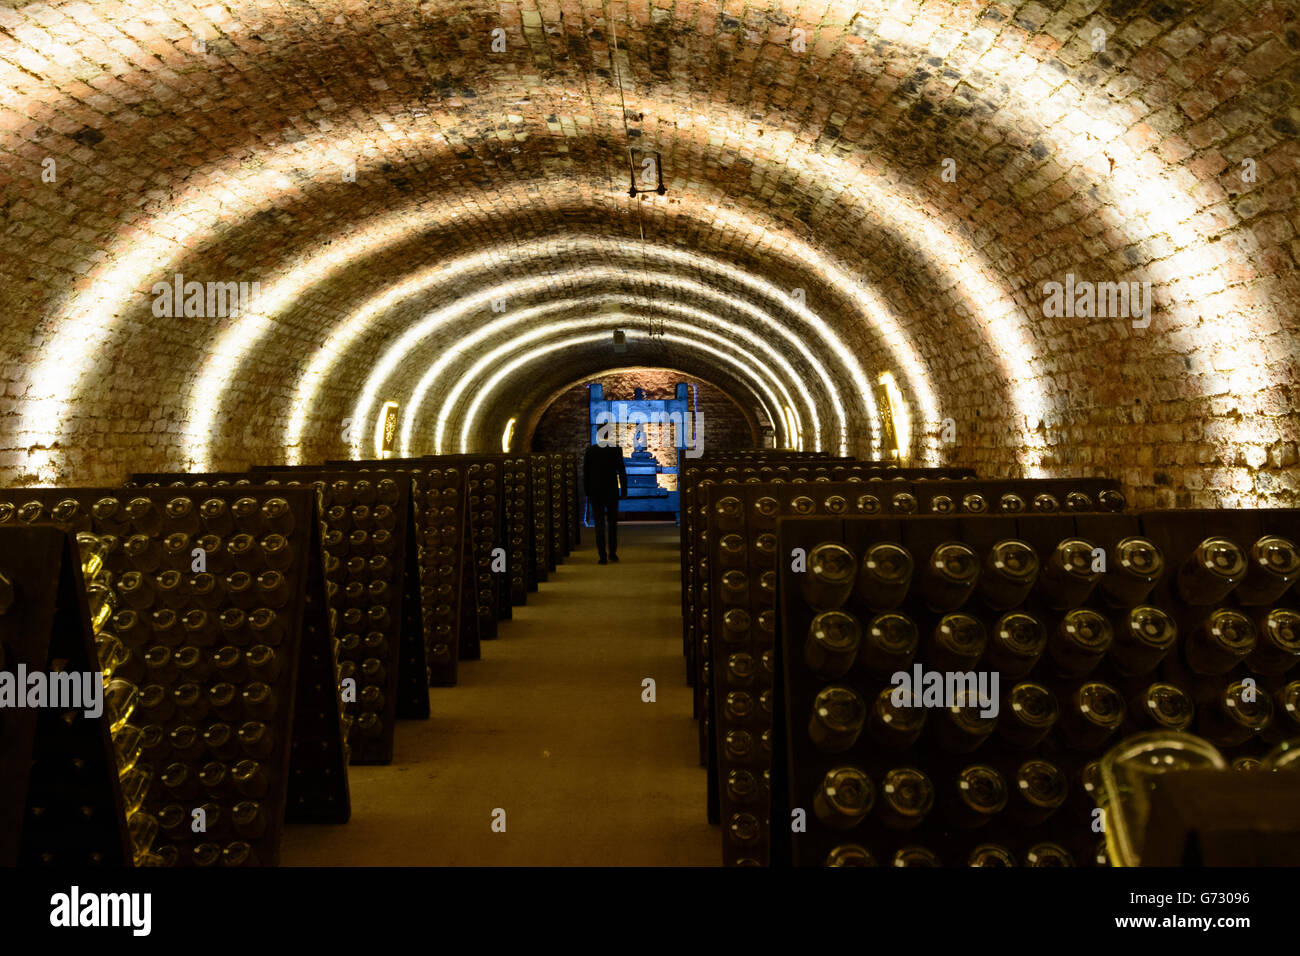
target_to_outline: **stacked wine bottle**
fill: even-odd
[[[98,663],[103,676],[105,707],[118,770],[129,843],[135,866],[162,865],[165,861],[152,851],[158,832],[158,820],[143,808],[153,778],[149,770],[139,765],[146,738],[145,729],[130,721],[139,697],[138,685],[122,677],[131,659],[131,651],[108,627],[117,607],[117,596],[106,560],[113,545],[112,538],[82,531],[75,534]],[[53,509],[60,518],[71,515],[75,502],[68,498]]]
[[[171,865],[251,865],[275,863],[289,791],[290,729],[298,677],[300,639],[306,628],[304,601],[313,548],[311,495],[307,491],[233,488],[0,492],[0,522],[38,523],[47,517],[80,534],[87,569],[95,572],[86,589],[101,654],[111,666],[110,700],[124,764],[130,763],[127,806],[140,803],[146,813],[131,832],[145,861]],[[327,719],[314,738],[329,764],[331,743],[342,761],[337,695],[304,702]],[[333,776],[335,802],[346,819],[346,775],[338,768],[320,765],[312,769]],[[329,649],[302,644],[303,654],[319,657]],[[307,720],[294,730],[312,733]],[[157,823],[157,841],[146,840]]]
[[[430,685],[449,686],[456,684],[462,629],[462,597],[464,581],[466,498],[463,469],[453,464],[444,468],[430,467],[415,476],[415,500],[418,504],[417,534],[422,604],[426,610],[423,621]]]
[[[748,824],[750,808],[757,807],[758,837],[746,856],[737,853],[736,841],[724,836],[724,859],[727,863],[768,862],[767,845],[768,820],[762,811],[768,804],[767,775],[771,767],[772,659],[775,630],[776,524],[779,517],[799,515],[844,515],[898,509],[906,515],[915,512],[919,499],[929,504],[957,499],[978,508],[985,484],[972,479],[881,482],[869,466],[841,466],[834,469],[859,481],[802,481],[796,470],[792,482],[707,485],[696,494],[703,499],[700,519],[708,540],[700,595],[701,721],[708,729],[711,815],[724,821],[738,817]],[[1112,506],[1123,506],[1113,481],[1062,481],[1032,482],[1039,505],[1070,498],[1075,507],[1096,507],[1095,499],[1110,496]],[[993,483],[1004,501],[1030,493],[1029,482],[1005,491],[1005,483]]]
[[[278,469],[258,473],[269,486],[312,486],[318,494],[323,522],[323,562],[333,635],[337,642],[338,680],[352,764],[380,764],[392,761],[403,619],[403,560],[409,503],[409,482],[390,476],[371,478],[352,473]]]
[[[720,462],[702,467],[703,478],[697,480],[694,472],[684,512],[689,525],[684,619],[688,680],[695,688],[695,713],[700,719],[700,762],[712,769],[716,765],[707,757],[713,744],[709,733],[712,722],[711,687],[701,676],[709,658],[703,644],[708,635],[709,594],[708,555],[709,516],[703,497],[715,482],[731,483],[743,481],[747,484],[769,481],[779,484],[828,483],[835,474],[852,483],[868,482],[874,488],[888,476],[888,494],[882,484],[875,495],[864,494],[865,489],[847,488],[838,493],[846,509],[862,509],[862,513],[874,513],[884,507],[915,508],[920,498],[928,505],[943,498],[943,488],[954,496],[964,487],[935,483],[944,480],[966,479],[966,469],[906,469],[914,484],[897,477],[901,469],[868,462],[812,461],[766,464]],[[716,790],[710,789],[710,822],[717,822]]]
[[[1192,512],[1113,515],[821,520],[788,518],[779,525],[779,550],[805,571],[782,564],[780,590],[786,780],[772,810],[807,825],[773,829],[797,865],[1106,865],[1097,766],[1101,754],[1128,734],[1150,729],[1189,730],[1214,743],[1239,772],[1255,771],[1268,747],[1300,734],[1300,623],[1293,586],[1300,574],[1300,519],[1295,512]],[[728,827],[733,844],[752,843],[743,817]]]
[[[3,504],[4,526],[0,526],[0,671],[11,684],[0,697],[0,866],[70,867],[147,865],[159,861],[152,849],[157,820],[141,807],[151,776],[139,767],[139,731],[128,726],[137,688],[114,675],[124,653],[103,628],[109,577],[98,564],[98,542],[86,541],[85,578],[95,582],[97,615],[101,632],[98,644],[107,660],[104,692],[98,708],[88,681],[99,682],[101,669],[92,633],[78,550],[71,535],[56,527],[14,526],[17,510],[31,523],[49,522],[51,503],[68,532],[81,510],[79,502],[27,500],[16,509],[11,501]],[[40,699],[29,698],[37,673],[46,677]]]
[[[489,458],[467,460],[467,501],[474,581],[475,613],[479,640],[496,639],[499,608],[498,583],[504,575],[493,572],[494,554],[502,539],[500,503],[500,469],[497,461]]]
[[[534,576],[539,583],[547,580],[549,572],[555,570],[554,556],[551,549],[550,468],[549,455],[534,453],[528,455],[529,481],[530,492],[529,507],[532,523]]]
[[[566,554],[577,548],[581,542],[581,531],[582,517],[580,505],[581,501],[581,494],[579,486],[579,459],[573,455],[567,455],[563,458],[565,498],[565,520],[569,538]]]
[[[525,458],[509,457],[504,462],[503,473],[505,506],[504,529],[509,562],[509,597],[511,606],[523,606],[526,602],[528,592],[537,588],[531,567],[530,529],[528,515],[528,496],[529,492],[527,462]]]
[[[698,674],[703,662],[698,651],[699,633],[698,624],[703,605],[700,599],[701,564],[704,559],[704,527],[700,519],[700,489],[720,480],[740,481],[743,471],[745,480],[760,480],[760,476],[787,480],[796,473],[789,469],[796,466],[799,475],[808,479],[830,477],[827,453],[798,453],[770,451],[738,453],[733,456],[706,455],[694,461],[683,460],[679,474],[682,605],[683,625],[683,654],[686,660],[687,684],[695,688],[693,704],[695,717],[700,715],[700,697],[703,691],[699,685]],[[701,730],[701,764],[705,764],[704,751],[705,735]]]
[[[706,456],[695,462],[683,463],[681,477],[682,599],[683,603],[683,653],[687,660],[687,683],[697,688],[695,705],[697,716],[699,711],[698,671],[703,662],[698,652],[698,618],[705,606],[698,595],[703,582],[698,569],[704,554],[701,489],[716,481],[753,483],[759,481],[790,482],[844,480],[857,481],[963,479],[974,475],[969,469],[900,468],[881,462],[857,462],[846,459],[830,459],[825,453],[753,452],[735,457]]]
[[[569,553],[565,498],[564,465],[563,454],[550,452],[547,456],[548,466],[550,553],[553,570]]]

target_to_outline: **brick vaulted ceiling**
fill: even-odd
[[[409,453],[497,448],[503,425],[581,374],[638,362],[737,383],[737,400],[773,415],[779,439],[870,456],[880,446],[874,391],[883,372],[893,376],[909,420],[913,461],[970,465],[987,475],[1108,473],[1124,480],[1139,503],[1299,503],[1300,307],[1300,15],[1287,2],[826,0],[555,0],[95,2],[0,6],[0,345],[5,357],[0,427],[0,479],[41,483],[119,480],[128,469],[230,467],[361,453],[383,401],[399,401]],[[1124,318],[1046,316],[1044,283],[1150,282],[1154,304],[1147,328]],[[237,317],[157,317],[152,287],[179,274],[198,282],[259,282],[261,295]],[[665,194],[629,195],[629,148],[661,155]],[[629,330],[630,354],[612,354],[612,328]]]

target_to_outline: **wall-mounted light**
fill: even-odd
[[[502,438],[502,453],[509,453],[514,430],[517,419],[513,417],[510,418],[505,427]]]
[[[398,403],[393,401],[384,402],[378,417],[375,435],[375,452],[376,458],[381,459],[388,457],[392,453],[399,421],[398,410]]]

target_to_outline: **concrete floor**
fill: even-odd
[[[483,643],[483,661],[461,663],[459,687],[431,689],[431,720],[398,722],[393,764],[350,767],[352,822],[342,826],[287,826],[282,846],[283,865],[446,865],[451,866],[720,865],[720,833],[705,821],[706,772],[697,765],[696,731],[681,658],[678,535],[673,524],[621,525],[620,563],[598,567],[591,530],[584,530],[584,542],[500,629],[500,638]],[[642,680],[655,679],[657,702],[642,702]],[[505,810],[506,832],[492,832],[493,813]]]

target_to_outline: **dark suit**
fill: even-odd
[[[602,446],[593,444],[585,451],[583,467],[583,481],[584,493],[591,507],[593,523],[595,527],[597,548],[600,559],[606,559],[606,529],[608,529],[609,554],[617,557],[617,523],[620,498],[626,497],[628,484],[622,448],[615,446]]]

